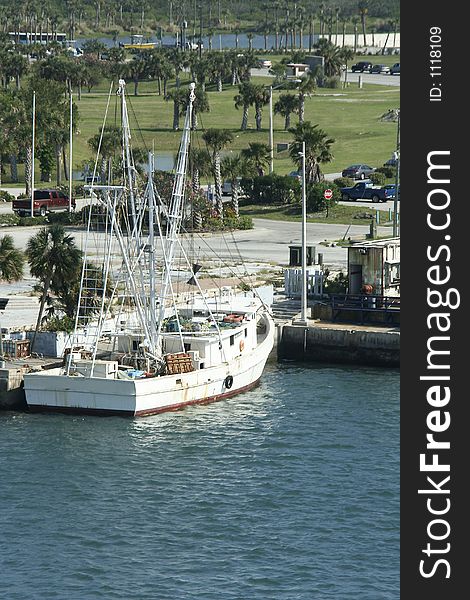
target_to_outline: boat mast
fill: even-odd
[[[129,192],[128,199],[131,217],[131,225],[134,234],[137,226],[134,185],[135,175],[135,169],[130,150],[130,143],[131,137],[128,116],[127,105],[125,93],[126,80],[120,79],[119,82],[118,94],[121,98],[121,114],[123,145],[123,164],[127,170],[128,188]]]
[[[168,216],[166,235],[165,264],[163,282],[160,300],[158,319],[158,336],[160,335],[165,312],[165,303],[169,289],[172,291],[171,277],[171,273],[175,250],[178,244],[178,235],[180,230],[183,213],[184,187],[187,168],[188,153],[189,147],[193,104],[195,97],[195,84],[191,83],[189,87],[189,100],[186,112],[183,133],[177,160],[177,166]],[[178,328],[181,333],[181,327]]]

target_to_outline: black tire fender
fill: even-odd
[[[233,376],[229,375],[225,378],[224,383],[224,387],[227,389],[231,389],[231,388],[233,384]]]

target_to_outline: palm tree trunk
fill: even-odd
[[[138,86],[139,82],[138,78],[135,78],[134,81],[134,96],[138,96]]]
[[[259,105],[255,106],[255,114],[256,128],[258,131],[261,130],[262,120],[262,116],[261,107],[262,106]]]
[[[48,292],[52,278],[52,273],[49,273],[47,277],[44,282],[43,289],[38,315],[37,321],[33,337],[31,341],[30,350],[32,353],[35,343],[38,330],[39,331],[46,301]]]
[[[58,143],[56,146],[56,183],[58,187],[61,185],[61,147]]]
[[[243,108],[242,122],[241,126],[241,130],[244,131],[247,129],[248,123],[248,117],[249,105],[244,105]]]
[[[214,171],[215,189],[216,209],[218,216],[222,221],[223,218],[223,213],[222,190],[221,165],[220,162],[220,153],[216,151],[214,158]]]
[[[10,163],[11,181],[15,183],[19,182],[18,181],[18,174],[17,159],[17,155],[15,154],[11,154],[10,157]]]
[[[175,131],[179,130],[179,103],[175,98],[173,106],[173,130]]]
[[[290,128],[290,113],[286,113],[285,118],[285,124],[284,129],[287,130]]]
[[[220,74],[218,74],[217,79],[217,90],[218,92],[222,92],[223,90],[222,82],[222,78]]]
[[[29,197],[31,193],[31,184],[32,162],[32,147],[28,146],[26,149],[25,158],[25,181],[26,195]]]
[[[198,127],[198,115],[197,111],[193,108],[192,119],[192,124],[191,129],[192,131],[196,131]]]
[[[192,189],[195,195],[198,192],[200,188],[200,178],[199,171],[198,167],[193,169],[192,178]]]
[[[108,160],[106,157],[102,157],[101,164],[100,174],[100,178],[101,184],[105,184],[107,179],[106,176],[107,170]]]
[[[300,124],[304,123],[305,115],[305,98],[304,94],[299,94],[299,122]]]
[[[3,166],[1,154],[0,152],[0,186],[2,183],[2,172]]]
[[[203,222],[203,217],[201,211],[197,209],[195,209],[193,213],[193,227],[198,230],[202,228]]]
[[[238,181],[239,180],[235,179],[231,181],[232,195],[232,207],[234,212],[237,219],[239,218],[239,190]]]
[[[68,162],[66,157],[65,146],[63,146],[62,149],[62,156],[64,168],[64,176],[66,181],[70,180],[69,179],[68,166]]]

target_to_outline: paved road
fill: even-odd
[[[203,234],[195,238],[195,246],[200,248],[201,252],[211,248],[216,255],[224,260],[240,261],[240,254],[245,261],[275,264],[287,264],[289,256],[289,245],[301,245],[301,224],[297,222],[275,221],[267,219],[254,219],[254,230],[238,231],[233,234]],[[345,267],[347,260],[347,252],[344,248],[320,246],[320,242],[342,239],[347,231],[347,236],[363,235],[369,231],[369,227],[365,225],[338,225],[314,223],[307,223],[307,244],[317,246],[317,252],[323,252],[325,262],[336,267]],[[13,232],[16,244],[19,248],[24,249],[30,237],[39,231],[40,227],[16,227],[12,228],[2,228],[1,233]],[[84,242],[84,233],[77,230],[76,237],[77,243],[80,247]],[[390,232],[390,228],[379,227],[379,232],[383,235]]]
[[[362,73],[353,73],[348,69],[347,80],[351,83],[358,83],[359,79],[359,76],[362,76],[363,83],[370,84],[393,86],[400,87],[400,75],[393,75]],[[344,73],[341,79],[344,80]]]
[[[400,86],[400,75],[394,75],[374,74],[366,73],[352,73],[348,68],[347,81],[351,83],[358,83],[359,79],[359,75],[361,75],[363,83],[392,86]],[[270,77],[274,78],[274,76],[269,73],[269,69],[265,68],[253,68],[251,71],[251,75],[255,77]],[[341,78],[344,82],[344,72]]]

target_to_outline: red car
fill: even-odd
[[[65,210],[69,210],[69,197],[60,190],[50,189],[41,189],[34,192],[33,212],[34,216],[44,216],[49,212]],[[24,199],[17,199],[13,201],[12,206],[13,211],[19,216],[26,216],[31,214],[31,201],[28,197]],[[77,203],[72,197],[71,206],[74,211]]]

